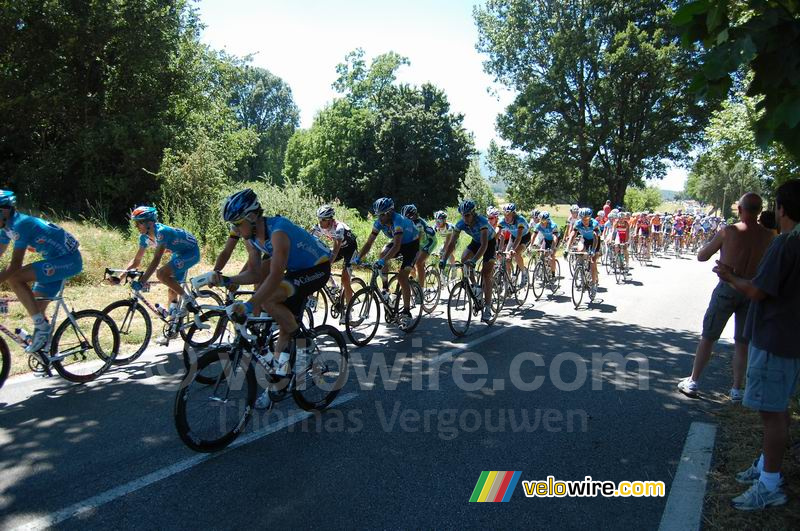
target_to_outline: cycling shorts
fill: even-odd
[[[185,281],[189,269],[198,263],[200,260],[199,249],[197,253],[184,256],[177,255],[173,255],[168,265],[172,268],[174,277],[177,282],[181,283]]]
[[[344,260],[343,266],[350,267],[352,258],[355,253],[356,249],[356,245],[355,244],[345,247],[343,246],[341,247],[334,263]]]
[[[399,252],[394,258],[401,259],[401,270],[411,268],[415,261],[417,254],[420,250],[419,245],[419,239],[415,239],[410,242],[401,245]],[[388,243],[383,249],[381,255],[383,255],[392,247],[393,243]]]
[[[661,231],[661,225],[653,225],[652,228],[654,233],[660,233]]]
[[[66,280],[78,274],[82,271],[82,258],[80,253],[77,249],[72,252],[56,258],[34,262],[32,266],[35,272],[36,280],[32,287],[32,291],[39,296],[51,298],[56,296],[63,286]]]
[[[297,318],[301,318],[306,301],[309,296],[323,288],[329,280],[331,272],[331,265],[329,260],[310,268],[293,271],[287,271],[281,284],[281,288],[285,291],[287,298],[283,303],[292,313]]]
[[[482,258],[484,264],[495,259],[496,253],[496,240],[493,239],[488,241],[486,251]],[[481,246],[480,242],[474,240],[467,246],[467,250],[471,252],[473,257],[477,253]]]

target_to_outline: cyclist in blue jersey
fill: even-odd
[[[376,200],[373,206],[373,214],[377,217],[371,233],[358,256],[353,259],[356,264],[360,263],[360,257],[364,257],[370,250],[378,234],[382,232],[391,240],[382,250],[375,266],[383,269],[384,283],[388,272],[388,260],[396,257],[402,260],[401,268],[398,273],[398,280],[401,287],[404,306],[402,313],[405,318],[411,319],[410,306],[410,294],[409,275],[413,266],[420,247],[419,232],[413,222],[395,211],[393,199],[384,197]]]
[[[555,275],[556,269],[556,265],[555,250],[558,244],[559,236],[559,226],[552,220],[549,211],[542,211],[540,214],[540,221],[533,229],[533,233],[537,236],[541,233],[543,240],[542,246],[546,250],[550,250],[549,259],[551,270]]]
[[[520,288],[524,289],[528,282],[528,271],[524,264],[524,258],[523,253],[530,243],[531,239],[531,235],[527,221],[520,215],[516,213],[516,203],[509,203],[503,206],[504,218],[500,223],[501,228],[509,231],[511,238],[508,244],[507,253],[512,256],[520,271],[522,271],[522,277]],[[510,264],[507,264],[510,273]]]
[[[9,265],[0,272],[0,283],[7,282],[34,321],[34,332],[31,342],[26,348],[26,352],[33,353],[47,346],[51,326],[43,315],[50,301],[44,300],[37,301],[36,297],[53,298],[61,290],[66,280],[82,272],[82,260],[77,240],[62,228],[38,218],[16,211],[16,197],[12,191],[0,190],[0,257],[4,254],[8,246],[13,242],[13,251]],[[42,260],[22,266],[27,249],[38,253],[42,256]]]
[[[154,255],[149,265],[140,278],[130,285],[135,290],[140,291],[155,271],[157,277],[168,289],[167,306],[171,315],[179,317],[185,314],[187,304],[193,302],[192,295],[185,292],[181,284],[185,281],[188,270],[200,261],[200,253],[197,241],[193,235],[182,229],[175,228],[159,223],[157,208],[149,206],[139,206],[131,212],[130,217],[135,223],[140,234],[138,250],[134,257],[126,266],[126,270],[137,269],[140,265],[145,253],[148,248],[154,249]],[[163,255],[168,252],[172,254],[170,262],[159,268]],[[164,345],[169,340],[165,337],[156,341]],[[181,300],[180,306],[178,302],[179,296]]]
[[[453,251],[461,232],[466,232],[473,240],[463,252],[461,262],[474,267],[477,259],[482,259],[483,265],[481,273],[484,298],[484,307],[482,313],[482,321],[491,321],[491,308],[493,273],[496,248],[496,235],[487,218],[477,214],[475,201],[466,199],[457,207],[463,218],[456,224],[454,235],[439,263],[440,270],[444,268],[447,259]]]
[[[257,310],[265,309],[279,326],[279,336],[275,346],[275,353],[280,353],[274,365],[274,373],[281,377],[287,376],[290,357],[288,350],[291,338],[298,340],[298,349],[304,349],[303,336],[298,322],[308,297],[325,286],[330,277],[331,267],[331,252],[321,241],[287,219],[280,216],[266,217],[255,193],[249,188],[229,196],[223,208],[223,218],[243,237],[248,253],[248,265],[246,271],[231,277],[217,275],[215,282],[224,286],[261,283],[248,302],[231,304],[229,312],[251,316]],[[262,409],[270,403],[265,391],[258,399],[256,406]],[[266,255],[268,259],[267,276],[262,278],[262,259]],[[273,362],[273,355],[268,353],[267,362]]]
[[[597,259],[600,253],[600,227],[597,221],[592,218],[592,210],[588,208],[582,208],[579,212],[579,219],[574,225],[567,242],[567,249],[570,249],[573,241],[577,234],[583,239],[583,243],[582,247],[589,255],[591,263],[592,281],[596,287],[598,283]]]
[[[436,232],[434,228],[429,226],[423,219],[419,217],[417,207],[413,203],[405,206],[401,209],[401,214],[413,222],[419,234],[420,240],[419,250],[414,265],[416,272],[416,278],[424,292],[425,286],[426,274],[425,269],[428,258],[436,245],[437,241]]]

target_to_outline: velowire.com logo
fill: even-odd
[[[521,475],[521,471],[483,471],[473,491],[470,502],[508,502],[510,499]]]

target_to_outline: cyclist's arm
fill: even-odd
[[[395,231],[392,242],[392,245],[385,254],[385,255],[381,257],[385,260],[388,260],[394,257],[400,250],[402,244],[403,232],[404,231],[400,230],[396,232]]]
[[[214,264],[213,269],[215,271],[221,271],[225,266],[229,260],[240,238],[231,237],[229,236],[227,240],[223,249],[218,256]]]
[[[517,250],[521,244],[523,237],[524,226],[520,224],[517,227],[517,237],[513,238],[513,245],[511,251],[512,253],[516,253]]]
[[[161,259],[166,250],[166,246],[160,245],[155,248],[153,259],[152,259],[150,264],[142,276],[139,281],[143,284],[147,282],[161,262]],[[137,257],[141,260],[140,253],[143,254],[144,250],[141,247],[137,253]],[[138,267],[138,262],[137,264],[133,267]]]
[[[698,261],[704,262],[710,260],[722,247],[724,239],[724,230],[716,233],[710,242],[701,248],[697,255]]]
[[[138,269],[140,265],[146,249],[145,247],[139,247],[133,259],[129,262],[125,268],[126,271]],[[124,281],[127,275],[128,274],[124,273],[120,277],[120,282]]]
[[[333,248],[332,249],[330,262],[333,264],[336,260],[340,251],[342,244],[342,240],[334,240]]]
[[[456,242],[461,232],[456,229],[455,228],[449,236],[444,248],[443,255],[441,261],[445,262],[453,251],[455,247]]]
[[[253,296],[250,301],[253,307],[259,307],[277,290],[283,280],[288,261],[289,254],[290,242],[288,235],[282,231],[275,231],[271,237],[271,242],[273,251],[270,259],[269,274]]]
[[[489,239],[488,236],[488,228],[484,227],[480,230],[481,238],[481,244],[478,250],[473,257],[473,260],[477,260],[482,258],[488,247],[488,243]]]
[[[261,271],[262,261],[260,251],[254,247],[251,243],[245,242],[246,248],[248,252],[248,260],[245,269],[237,275],[230,277],[229,281],[229,285],[245,285],[256,284],[262,280]]]
[[[358,256],[363,259],[369,252],[378,234],[378,232],[373,229],[373,230],[367,240],[364,244]]]
[[[9,265],[0,273],[0,283],[4,282],[22,268],[23,260],[25,255],[26,249],[25,247],[17,247],[15,246],[13,250]],[[3,245],[3,250],[6,248]]]

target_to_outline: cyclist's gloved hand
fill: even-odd
[[[131,282],[131,286],[134,291],[140,291],[143,289],[143,285],[139,280],[135,280]]]
[[[476,263],[476,260],[473,258],[466,260],[464,263],[469,266],[471,267],[475,267]]]
[[[382,269],[385,265],[385,260],[381,258],[382,259],[378,259],[375,263],[375,267],[379,269]]]
[[[356,265],[360,265],[361,263],[361,258],[359,255],[355,254],[351,259],[351,262]]]
[[[226,313],[233,322],[240,324],[246,323],[248,316],[252,315],[253,311],[253,307],[251,303],[247,302],[235,302],[226,307]]]
[[[446,263],[445,260],[441,260],[438,265],[438,266],[440,270],[444,270],[445,268]]]

